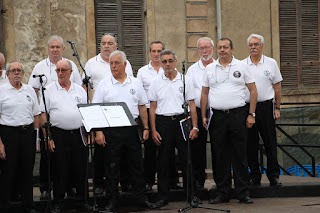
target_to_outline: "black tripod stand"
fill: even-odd
[[[49,140],[53,139],[52,138],[51,131],[51,124],[49,120],[49,116],[46,105],[45,96],[44,92],[46,88],[44,87],[42,78],[46,76],[44,75],[33,76],[35,77],[39,77],[40,79],[41,90],[42,98],[44,104],[46,116],[46,123],[43,124],[42,127],[45,128],[45,145],[47,157],[47,166],[48,172],[47,170],[48,176],[48,192],[49,190],[48,196],[49,194],[46,210],[46,212],[51,212],[52,205],[51,196],[51,153],[49,149]]]
[[[66,41],[69,42],[74,53],[73,54],[77,59],[78,62],[85,76],[83,80],[83,84],[86,85],[87,99],[87,104],[89,104],[89,85],[92,90],[93,88],[92,83],[89,81],[90,79],[81,63],[80,59],[75,46],[74,42],[70,41]],[[93,204],[91,213],[92,212],[99,212],[97,203],[96,203],[95,184],[94,165],[93,159],[92,161],[92,165],[93,185]],[[92,142],[93,140],[91,132],[89,133],[90,143],[88,144],[89,146],[89,150],[87,148],[87,161],[86,178],[88,181],[89,157],[89,151],[90,149],[90,155],[93,156],[93,144]],[[85,201],[88,206],[88,185],[86,185],[85,188],[86,193],[85,194]]]
[[[230,212],[230,210],[214,208],[204,206],[200,206],[198,203],[198,199],[194,196],[195,192],[193,181],[193,172],[191,154],[191,142],[189,136],[189,134],[192,128],[192,124],[188,123],[187,124],[187,134],[185,134],[185,138],[187,139],[187,199],[189,198],[189,194],[191,194],[190,205],[190,206],[183,208],[178,210],[178,212],[186,212],[194,208],[199,208],[212,210],[217,211]],[[183,81],[183,87],[184,87],[183,91],[184,103],[182,106],[184,110],[184,114],[186,119],[188,118],[188,102],[186,101],[186,97],[185,90],[186,92],[185,73],[185,61],[182,61]],[[190,191],[189,193],[189,189],[190,187]],[[188,186],[192,185],[191,186],[191,187]]]

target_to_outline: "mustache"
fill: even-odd
[[[251,49],[250,52],[257,52],[257,49]]]

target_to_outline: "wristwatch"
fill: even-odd
[[[195,127],[192,128],[197,131],[198,132],[199,132],[199,128]]]
[[[256,114],[254,113],[250,113],[248,114],[255,118],[256,116]]]

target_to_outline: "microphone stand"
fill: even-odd
[[[48,113],[46,104],[44,90],[47,88],[44,88],[43,83],[43,79],[41,79],[45,76],[38,75],[40,76],[35,76],[40,78],[41,90],[42,97],[45,109],[46,117],[47,121],[41,126],[44,128],[45,128],[46,135],[45,140],[46,141],[45,146],[47,153],[47,164],[48,172],[47,170],[48,176],[48,186],[49,196],[47,204],[46,212],[48,212],[50,213],[52,208],[51,193],[51,154],[49,148],[49,140],[52,139],[51,130],[51,126],[49,113]]]
[[[194,208],[199,208],[212,210],[219,211],[230,212],[230,210],[220,209],[203,206],[198,205],[198,199],[194,197],[195,191],[193,181],[193,172],[191,154],[191,142],[189,136],[189,134],[191,130],[192,124],[188,127],[187,134],[185,134],[187,139],[187,201],[189,197],[189,194],[191,194],[190,205],[190,206],[183,208],[178,210],[178,212],[186,212]],[[189,115],[188,110],[188,103],[186,99],[186,95],[185,93],[186,89],[185,74],[185,60],[183,60],[182,63],[182,67],[183,77],[182,82],[183,80],[183,89],[184,87],[183,94],[184,102],[182,106],[184,110],[185,119],[187,120]],[[189,193],[189,188],[189,187],[191,184],[190,191]]]
[[[68,41],[66,42],[70,43],[72,49],[74,53],[73,54],[77,59],[78,62],[85,76],[84,80],[83,78],[83,83],[86,87],[87,97],[87,104],[89,104],[89,85],[92,90],[93,88],[92,82],[90,82],[90,78],[87,74],[84,68],[81,63],[80,59],[75,46],[74,42]],[[93,185],[93,201],[92,212],[99,212],[99,211],[96,199],[95,188],[95,181],[94,166],[94,162],[95,161],[91,160],[92,164]],[[87,154],[87,159],[86,178],[87,180],[85,188],[85,201],[88,206],[88,183],[89,155],[89,150],[87,149],[86,148]],[[88,145],[90,147],[90,153],[92,159],[93,153],[93,146],[92,139],[93,141],[92,135],[90,130],[89,134],[90,142]]]

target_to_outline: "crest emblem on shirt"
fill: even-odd
[[[241,73],[239,71],[235,71],[233,74],[234,77],[236,78],[240,78],[241,77]]]
[[[265,69],[264,74],[265,76],[269,76],[270,75],[270,71],[266,70]]]
[[[182,85],[179,89],[180,93],[183,93],[184,89],[184,87]]]
[[[76,103],[80,103],[81,102],[81,98],[77,96],[76,95],[75,100],[78,102]]]
[[[136,93],[135,89],[130,89],[130,94],[135,95]]]
[[[29,102],[33,101],[32,100],[30,96],[28,94],[27,97],[26,97]]]

